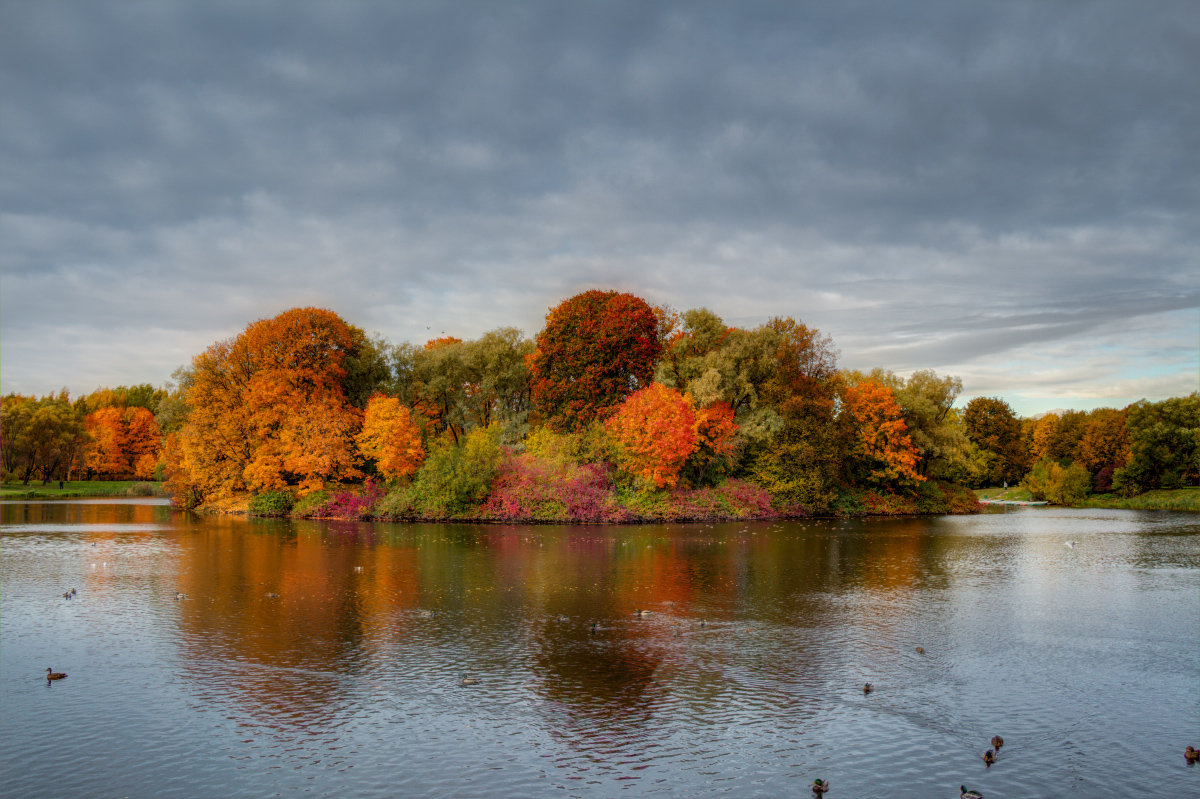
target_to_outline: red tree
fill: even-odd
[[[650,382],[661,347],[659,332],[660,318],[645,301],[631,294],[612,291],[591,290],[572,297],[549,311],[546,327],[537,337],[537,347],[529,362],[533,398],[549,426],[557,430],[580,429],[598,418],[603,418],[629,395]]]

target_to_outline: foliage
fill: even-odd
[[[675,487],[680,469],[699,445],[697,415],[690,397],[656,382],[628,397],[604,425],[616,445],[618,463],[626,473],[654,488]]]
[[[841,467],[836,448],[827,438],[822,437],[822,430],[791,427],[772,447],[761,452],[752,466],[752,479],[769,493],[776,508],[789,515],[822,515],[830,511],[837,496],[837,476]]]
[[[1066,467],[1062,466],[1056,460],[1044,459],[1037,462],[1032,470],[1022,481],[1022,486],[1029,490],[1035,500],[1046,500],[1054,504],[1068,505],[1078,503],[1091,492],[1091,476],[1082,465],[1074,463]]]
[[[331,495],[330,491],[322,488],[297,497],[291,511],[291,516],[299,518],[308,518],[319,515],[320,510],[329,500]]]
[[[345,361],[365,339],[332,312],[304,307],[250,324],[238,338],[216,343],[194,360],[187,390],[188,420],[178,433],[178,446],[169,449],[167,476],[173,491],[192,490],[204,496],[220,497],[246,490],[268,490],[294,486],[302,493],[319,489],[324,481],[359,477],[353,438],[361,425],[360,412],[349,402],[343,384],[347,374]]]
[[[89,473],[111,478],[134,476],[145,479],[152,478],[161,454],[161,433],[153,415],[145,407],[135,406],[125,408],[106,406],[94,411],[87,416],[84,425],[92,441],[84,449],[84,465]]]
[[[68,395],[64,392],[38,399],[10,394],[0,399],[0,435],[4,474],[18,476],[26,486],[33,477],[40,477],[44,484],[52,479],[70,479],[82,458],[85,446],[90,439],[79,411],[71,405]]]
[[[537,336],[536,347],[529,360],[532,396],[546,424],[556,430],[577,430],[606,415],[627,396],[650,383],[661,348],[658,315],[644,300],[627,293],[591,290],[564,301],[548,312],[545,329]]]
[[[1125,411],[1106,408],[1093,410],[1089,415],[1075,454],[1076,460],[1096,476],[1098,481],[1102,472],[1108,471],[1108,480],[1096,484],[1105,486],[1098,491],[1105,492],[1111,487],[1111,472],[1125,464],[1129,456],[1130,447]]]
[[[714,485],[720,477],[731,472],[741,442],[738,437],[739,428],[734,419],[734,411],[728,402],[718,402],[706,407],[696,409],[697,447],[684,464],[683,472],[691,486]]]
[[[369,478],[359,490],[348,488],[328,491],[326,499],[318,506],[306,512],[306,516],[312,518],[353,519],[368,518],[374,515],[373,510],[384,496],[384,489]]]
[[[295,496],[289,491],[277,490],[279,491],[267,491],[257,494],[250,499],[249,506],[249,515],[265,517],[285,517],[289,515],[295,504]]]
[[[1172,489],[1196,485],[1198,480],[1198,453],[1200,434],[1199,394],[1194,393],[1186,397],[1177,397],[1154,403],[1143,400],[1126,408],[1130,451],[1126,464],[1114,472],[1113,487],[1126,496],[1158,488]]]
[[[497,439],[499,432],[498,425],[483,429],[476,429],[466,435],[458,446],[444,439],[432,448],[422,468],[418,471],[410,493],[416,511],[425,518],[442,518],[462,515],[475,510],[485,498],[499,466],[502,453]]]
[[[1028,456],[1022,441],[1021,425],[1014,415],[1010,406],[1001,399],[990,397],[979,397],[970,401],[966,407],[963,417],[967,435],[979,448],[992,454],[994,458],[992,471],[988,476],[990,482],[997,484],[1006,481],[1016,483],[1026,471]]]
[[[490,493],[480,510],[481,517],[494,520],[535,521],[567,521],[575,523],[612,523],[632,520],[631,514],[616,503],[609,470],[601,464],[578,465],[567,462],[544,461],[529,453],[518,456],[510,454],[505,456],[497,474]]]
[[[909,435],[902,411],[891,389],[872,379],[868,379],[846,387],[842,393],[842,412],[848,416],[853,430],[853,440],[847,460],[852,476],[867,484],[879,487],[895,485],[910,486],[925,480],[916,470],[918,453]]]
[[[421,442],[421,432],[407,408],[395,398],[382,395],[376,395],[368,401],[364,415],[362,429],[355,439],[363,456],[374,459],[381,474],[390,479],[406,477],[414,473],[424,458],[425,452]]]

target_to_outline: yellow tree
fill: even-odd
[[[362,430],[355,439],[363,456],[374,459],[380,472],[391,479],[412,475],[420,465],[425,455],[421,442],[421,429],[414,421],[408,409],[394,397],[375,395],[368,403],[364,415]]]

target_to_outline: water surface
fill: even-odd
[[[212,796],[804,796],[816,776],[831,781],[831,797],[957,797],[960,783],[994,797],[1056,797],[1200,795],[1200,769],[1184,765],[1183,746],[1200,743],[1200,523],[1195,514],[1031,508],[978,516],[880,521],[590,527],[303,523],[195,517],[151,501],[3,502],[0,553],[0,780],[5,796],[207,797]],[[990,770],[981,757],[994,733],[1007,742]],[[51,685],[42,677],[48,665],[71,676]]]

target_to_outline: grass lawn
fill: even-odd
[[[1006,489],[1001,487],[996,487],[973,490],[978,499],[985,499],[1015,501],[1032,501],[1032,494],[1026,489],[1019,486],[1014,486]]]
[[[5,483],[0,486],[0,499],[49,499],[99,497],[159,496],[163,494],[160,483],[141,481],[66,481],[60,490],[58,481],[52,481],[43,486],[40,481],[31,480],[27,486],[17,483]]]
[[[1131,509],[1200,511],[1200,488],[1195,487],[1173,490],[1156,490],[1132,497],[1124,497],[1114,494],[1093,495],[1087,498],[1081,505],[1086,507]]]
[[[1098,508],[1200,511],[1200,488],[1191,487],[1172,490],[1156,490],[1132,497],[1123,497],[1117,494],[1091,495],[1075,507],[1093,507]],[[1011,487],[1007,489],[995,487],[974,490],[979,499],[995,499],[1021,501],[1030,501],[1032,497],[1027,489],[1020,487]]]

